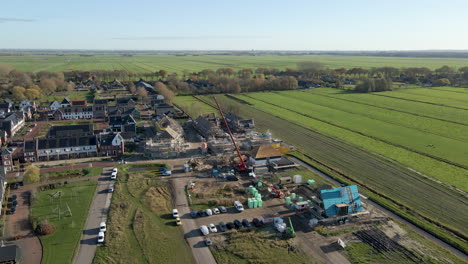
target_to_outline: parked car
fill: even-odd
[[[105,222],[101,222],[100,225],[99,231],[102,232],[106,232],[106,223]]]
[[[116,180],[117,176],[117,172],[112,172],[111,175],[110,179],[112,180]]]
[[[252,222],[254,226],[255,225],[256,227],[260,227],[264,224],[257,218],[254,218]]]
[[[172,174],[171,170],[164,167],[161,167],[160,170],[162,176],[171,176]]]
[[[230,222],[229,221],[226,225],[226,226],[229,230],[234,228],[235,227],[234,223]]]
[[[235,201],[234,203],[234,207],[240,212],[244,211],[244,209],[242,203],[239,201]]]
[[[172,212],[173,219],[174,218],[178,218],[179,217],[179,213],[177,209],[173,209]]]
[[[15,207],[16,207],[18,203],[17,200],[12,200],[11,203],[12,206]]]
[[[114,192],[114,188],[113,187],[109,187],[107,191],[109,192],[107,193],[113,193]]]
[[[16,207],[12,207],[8,208],[9,209],[5,212],[8,214],[14,214],[16,210]]]
[[[219,224],[219,228],[221,232],[225,232],[227,229],[227,227],[225,223],[224,222],[220,222]]]
[[[9,198],[9,201],[17,200],[17,196],[18,195],[14,194]]]
[[[196,218],[198,216],[196,211],[194,211],[192,210],[190,214],[192,218]]]
[[[220,212],[218,208],[214,208],[213,210],[212,208],[212,212],[215,214],[220,214]]]
[[[218,208],[221,213],[227,213],[227,209],[223,206],[219,206]]]
[[[104,232],[99,232],[98,235],[97,242],[99,243],[103,243],[104,241]]]
[[[206,236],[207,235],[209,234],[209,231],[207,226],[206,225],[202,225],[201,227],[200,225],[200,230],[202,234]]]
[[[236,229],[242,228],[243,227],[241,222],[240,221],[236,219],[235,221],[234,219],[234,224]]]
[[[229,181],[238,181],[238,178],[235,176],[228,176],[225,178]]]
[[[242,225],[246,227],[251,227],[252,225],[247,219],[243,219],[242,221]]]
[[[205,210],[206,214],[206,215],[211,216],[213,213],[211,209],[207,209]]]
[[[212,242],[210,238],[205,238],[204,241],[207,246],[211,246],[212,244]]]
[[[182,225],[182,223],[179,217],[177,217],[176,220],[176,225]]]
[[[113,168],[112,173],[118,174],[116,173],[118,173],[118,169],[117,168]]]
[[[206,215],[205,212],[206,211],[200,210],[196,213],[201,217],[202,217]]]
[[[19,183],[15,182],[17,183],[13,183],[12,186],[13,189],[19,189],[19,185],[20,187]]]
[[[211,224],[208,225],[209,229],[212,233],[216,233],[217,231],[217,229],[215,225],[211,223]]]

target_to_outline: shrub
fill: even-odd
[[[51,234],[55,232],[55,229],[52,224],[48,223],[47,219],[38,224],[36,228],[36,233],[43,236]]]
[[[83,169],[82,170],[83,175],[88,175],[90,172],[90,170],[85,168]]]

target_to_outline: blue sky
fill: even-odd
[[[20,1],[2,1],[0,9],[0,48],[42,49],[173,50],[374,50],[468,49],[468,0],[447,0],[443,1],[425,0],[394,0],[390,1],[370,0],[315,0],[265,1],[261,0],[211,1],[160,1],[140,0],[126,1],[88,0],[74,1],[52,0],[24,0]]]

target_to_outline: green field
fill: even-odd
[[[22,56],[0,56],[0,64],[11,65],[19,70],[32,72],[45,71],[86,70],[125,70],[138,73],[153,72],[162,69],[172,72],[180,73],[184,70],[191,72],[206,69],[215,69],[226,67],[235,69],[264,67],[281,69],[290,68],[296,68],[298,62],[309,61],[318,61],[331,68],[344,68],[360,67],[369,68],[386,66],[399,67],[427,67],[433,69],[446,65],[458,68],[468,65],[468,59],[446,58],[425,58],[391,57],[353,56],[311,55],[258,55],[254,56],[248,55],[211,55],[201,54],[182,56],[165,53],[154,53],[136,54],[132,57],[123,57],[118,54],[94,53],[92,57],[83,57],[78,54],[66,53],[62,57],[54,54],[42,55],[24,52]]]
[[[218,110],[214,108],[209,105],[202,102],[198,100],[192,96],[176,96],[174,99],[174,103],[178,106],[182,108],[186,111],[188,115],[192,115],[195,114],[196,116],[196,113],[190,113],[195,111],[193,111],[193,106],[194,104],[199,105],[201,113],[197,113],[199,114],[204,113],[213,113],[217,114]]]
[[[170,192],[166,182],[163,182],[156,177],[153,169],[146,171],[128,172],[129,166],[121,166],[119,170],[119,177],[116,183],[107,223],[106,240],[105,246],[98,248],[93,263],[194,263],[190,250],[185,241],[180,227],[176,226],[171,214],[172,205]],[[160,165],[153,165],[155,169]]]
[[[271,129],[273,135],[293,144],[302,152],[316,159],[373,191],[413,212],[427,220],[440,223],[448,228],[466,236],[465,228],[468,215],[468,205],[465,196],[449,189],[445,186],[434,181],[436,179],[467,190],[466,180],[467,170],[389,143],[349,129],[354,123],[346,119],[357,120],[358,124],[366,120],[366,129],[371,129],[374,123],[367,123],[370,119],[382,123],[390,117],[378,110],[366,112],[355,105],[348,108],[349,114],[339,108],[347,106],[344,100],[341,107],[334,103],[337,109],[327,108],[323,109],[323,105],[327,98],[307,103],[300,100],[291,100],[291,94],[300,93],[300,98],[306,98],[324,90],[326,95],[330,94],[329,89],[319,89],[310,93],[300,91],[292,92],[245,94],[236,97],[247,102],[243,103],[224,96],[219,96],[220,104],[235,104],[239,106],[239,114],[246,118],[255,118],[256,125],[261,130]],[[431,128],[423,123],[411,125],[413,116],[405,114],[406,119],[395,121],[395,125],[385,127],[391,129],[403,122],[407,127],[419,132],[421,137],[426,134],[419,130]],[[267,98],[277,100],[283,96],[283,102],[288,102],[279,107],[263,100]],[[380,130],[381,134],[388,136],[399,132]],[[453,137],[463,138],[467,135],[454,132]],[[420,171],[432,178],[426,178],[409,168]],[[213,102],[210,97],[198,97],[209,103]],[[300,110],[296,112],[287,109],[301,106]],[[324,120],[309,117],[309,115],[317,115]],[[342,117],[336,113],[344,114],[346,118]],[[437,135],[428,133],[431,138]],[[254,100],[252,96],[260,97]],[[374,120],[379,117],[384,120]],[[380,131],[374,128],[374,133]],[[400,140],[405,137],[395,137]],[[404,113],[396,112],[399,116]],[[330,100],[327,104],[335,102]],[[371,119],[367,115],[373,115]],[[362,117],[356,114],[361,113]]]
[[[55,228],[55,232],[49,235],[40,237],[43,247],[43,263],[71,263],[76,249],[81,237],[82,232],[88,213],[90,205],[96,189],[97,181],[84,181],[80,182],[69,183],[66,187],[39,192],[33,200],[31,208],[32,217],[42,220],[47,219],[48,223],[52,224]],[[49,196],[59,191],[63,192],[61,198],[52,198]],[[73,215],[69,217],[67,206],[68,205]],[[58,207],[63,214],[62,214],[59,220],[58,211]]]

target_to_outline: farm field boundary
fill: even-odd
[[[427,104],[440,106],[450,108],[464,110],[468,110],[468,108],[466,108],[441,104],[430,102],[418,100],[393,96],[381,94],[371,93],[371,95],[378,96],[386,97],[396,99],[410,101],[414,102],[423,103]]]
[[[392,211],[398,211],[406,214],[405,218],[413,217],[413,222],[425,230],[432,228],[438,237],[443,237],[458,248],[462,248],[467,253],[464,243],[466,238],[462,231],[465,222],[464,217],[465,213],[461,207],[467,207],[466,197],[425,179],[419,175],[395,163],[371,153],[351,144],[339,140],[269,113],[247,105],[241,105],[239,114],[247,118],[255,117],[257,126],[262,129],[271,129],[274,134],[301,149],[309,155],[314,157],[335,170],[353,179],[358,179],[359,182],[365,182],[367,187],[380,194],[384,197],[392,197],[391,201],[381,198],[380,203],[392,208]],[[218,96],[218,100],[223,104],[230,103],[239,103],[223,96]],[[213,105],[208,98],[201,96],[196,96],[201,100]],[[393,200],[401,204],[404,208],[394,205]],[[459,238],[453,237],[448,233],[458,234]],[[433,197],[439,197],[435,201]],[[459,227],[453,229],[453,225]]]
[[[260,101],[264,103],[272,105],[281,109],[287,110],[300,115],[331,125],[335,126],[348,131],[359,134],[363,136],[371,138],[385,143],[394,146],[405,149],[412,152],[434,159],[454,166],[468,170],[468,166],[454,162],[450,160],[443,158],[427,153],[417,150],[408,147],[394,142],[367,134],[360,131],[343,126],[337,124],[320,118],[315,117],[311,115],[299,112],[286,107],[281,106],[270,102],[249,96],[249,95],[244,94],[242,95],[255,100]]]

